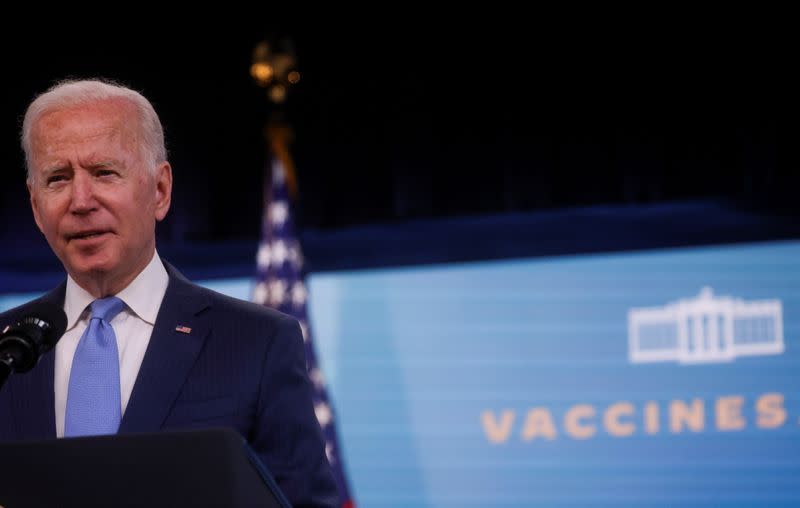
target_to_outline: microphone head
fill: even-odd
[[[4,330],[0,336],[0,358],[16,372],[21,373],[31,370],[43,354],[51,350],[66,330],[67,320],[66,315],[61,307],[46,303],[40,303],[30,309],[22,320]]]
[[[51,303],[41,302],[27,312],[26,316],[20,321],[19,325],[31,325],[39,329],[41,335],[37,337],[41,354],[42,353],[52,348],[65,332],[67,324],[67,317],[62,307]]]

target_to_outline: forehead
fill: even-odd
[[[62,136],[66,134],[109,128],[116,128],[123,132],[127,127],[132,131],[136,130],[139,122],[134,105],[125,99],[105,99],[76,105],[72,105],[45,110],[34,123],[31,133],[33,137]]]
[[[34,155],[38,157],[45,156],[66,148],[99,142],[119,142],[122,147],[135,147],[139,137],[137,128],[138,124],[135,108],[125,100],[105,100],[86,104],[66,107],[47,111],[40,116],[31,130],[31,148]]]

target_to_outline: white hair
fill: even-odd
[[[148,168],[152,173],[160,162],[166,161],[167,156],[162,125],[152,105],[142,94],[129,88],[111,81],[96,79],[87,80],[67,80],[59,82],[33,100],[27,110],[22,124],[21,143],[25,153],[28,182],[32,179],[31,164],[31,133],[35,124],[45,113],[107,100],[120,99],[127,101],[135,107],[139,120],[139,128],[142,141],[140,148],[142,157],[148,164]]]

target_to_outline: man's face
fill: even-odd
[[[139,148],[141,140],[138,118],[132,105],[121,100],[108,100],[47,113],[34,125],[31,135],[31,180],[28,184],[33,212],[37,225],[69,274],[83,287],[93,293],[87,286],[98,287],[105,293],[117,292],[129,284],[151,259],[155,248],[155,222],[164,219],[169,207],[172,181],[170,165],[163,161],[154,173],[150,172]]]

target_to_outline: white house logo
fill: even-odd
[[[745,301],[741,299],[728,297],[715,297],[712,288],[705,286],[697,297],[673,302],[661,307],[646,307],[628,309],[629,360],[633,363],[644,363],[674,361],[683,364],[727,362],[741,356],[773,355],[784,353],[782,311],[781,300]]]

